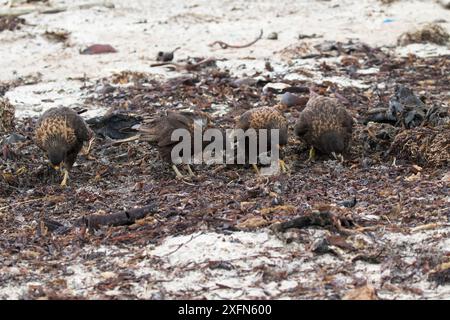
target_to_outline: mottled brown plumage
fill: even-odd
[[[333,153],[338,154],[345,154],[348,150],[350,144],[353,124],[353,120],[351,116],[340,103],[337,99],[320,96],[313,92],[305,108],[301,113],[294,129],[296,135],[310,146],[325,154],[329,155]]]
[[[35,142],[41,149],[45,151],[52,165],[56,168],[64,166],[64,178],[61,185],[66,185],[68,173],[71,169],[85,141],[89,141],[91,134],[85,122],[76,112],[69,108],[64,107],[52,108],[46,111],[38,120],[35,131]]]
[[[243,113],[237,120],[236,127],[240,129],[246,130],[251,128],[256,130],[263,129],[271,130],[272,129],[279,129],[279,144],[282,146],[287,144],[288,138],[288,130],[287,121],[283,114],[275,107],[259,107],[257,108],[251,109]]]
[[[253,129],[258,133],[258,130],[263,129],[268,130],[267,136],[268,138],[268,146],[262,150],[270,151],[272,146],[270,136],[270,130],[276,129],[279,130],[279,138],[278,147],[282,147],[286,145],[288,141],[288,124],[285,116],[279,110],[276,105],[275,107],[260,107],[251,109],[243,113],[236,121],[236,128],[244,130]],[[280,164],[285,172],[286,169],[283,160]],[[258,150],[260,150],[260,142],[258,138]],[[246,141],[246,150],[248,150],[248,141]],[[282,154],[279,158],[283,158]]]
[[[167,114],[151,121],[148,125],[139,128],[139,130],[143,135],[140,139],[155,142],[162,160],[170,164],[173,164],[171,154],[172,150],[180,141],[172,141],[172,133],[178,129],[184,129],[190,132],[191,140],[191,146],[194,145],[194,129],[196,125],[204,131],[208,127],[210,118],[206,113],[202,112],[172,111],[168,111]],[[183,177],[174,164],[172,167],[176,173],[178,177]],[[194,148],[192,147],[190,157],[194,156]],[[207,143],[203,143],[203,148]],[[187,168],[190,172],[190,167]]]

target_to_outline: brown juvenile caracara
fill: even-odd
[[[336,154],[340,154],[342,159],[342,155],[348,150],[351,139],[353,122],[353,118],[351,116],[339,102],[337,99],[321,96],[316,93],[311,91],[309,100],[305,108],[301,113],[294,129],[296,135],[311,147],[309,157],[310,161],[314,156],[314,148],[325,154],[332,155],[336,158]]]
[[[46,111],[38,120],[35,131],[35,142],[41,149],[45,151],[53,167],[57,170],[62,169],[64,176],[60,186],[66,186],[70,171],[74,163],[79,152],[82,148],[85,141],[90,141],[91,133],[83,119],[77,113],[71,109],[66,107],[60,107],[58,108],[52,108]]]
[[[203,112],[173,111],[168,111],[166,115],[160,117],[152,121],[144,127],[140,127],[139,130],[142,133],[141,140],[144,140],[156,143],[158,150],[163,161],[172,165],[172,168],[176,174],[177,178],[183,178],[183,176],[174,163],[173,163],[171,154],[173,149],[180,141],[172,141],[172,133],[178,129],[184,129],[188,131],[191,137],[191,152],[190,157],[194,156],[194,129],[196,126],[204,131],[208,126],[210,119],[209,115]],[[189,164],[186,164],[190,176],[194,175]],[[202,148],[210,142],[206,143],[202,142]]]
[[[236,128],[244,130],[253,129],[258,133],[258,130],[263,129],[268,130],[268,145],[266,149],[267,151],[271,150],[270,130],[275,129],[279,129],[279,138],[278,149],[286,145],[288,141],[288,126],[286,118],[279,110],[277,106],[273,107],[260,107],[251,109],[243,113],[236,121]],[[281,170],[285,173],[287,170],[286,165],[282,159],[281,153],[279,162]],[[255,170],[259,175],[259,171],[256,164],[251,164]],[[248,141],[246,141],[246,151],[248,148]],[[259,149],[259,139],[258,141],[258,151]]]

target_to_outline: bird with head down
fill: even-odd
[[[296,135],[308,145],[311,146],[309,160],[313,159],[316,149],[324,154],[333,155],[336,159],[338,154],[343,159],[342,155],[347,153],[350,145],[354,121],[352,117],[341,104],[338,99],[320,96],[310,88],[310,98],[305,108],[301,113],[294,129]]]
[[[254,129],[257,135],[258,155],[261,146],[261,142],[259,138],[259,130],[263,129],[268,130],[266,151],[272,149],[271,137],[270,130],[279,130],[279,140],[276,146],[280,151],[288,142],[288,124],[286,118],[280,110],[282,108],[281,104],[274,107],[267,106],[254,108],[247,111],[237,118],[236,124],[236,128],[241,129],[245,131],[249,129]],[[284,162],[282,154],[281,153],[279,163],[280,168],[283,172],[287,172],[287,168]],[[245,151],[247,154],[249,148],[247,139],[245,142]],[[259,170],[256,164],[252,164],[255,171],[259,174]]]
[[[188,111],[168,111],[166,114],[154,119],[145,125],[137,128],[141,135],[140,140],[149,141],[155,144],[163,161],[170,164],[178,179],[180,179],[184,177],[178,169],[172,158],[172,150],[180,141],[176,140],[172,140],[172,135],[175,130],[180,129],[185,129],[189,133],[191,140],[191,146],[194,146],[194,131],[197,127],[203,132],[208,126],[210,121],[210,117],[207,113],[199,111],[192,112]],[[195,176],[188,162],[186,166],[190,176]],[[195,155],[195,151],[193,147],[191,147],[190,158]],[[206,142],[202,142],[202,149],[206,146]],[[182,158],[184,155],[180,155]]]
[[[43,113],[37,123],[35,130],[35,141],[38,147],[45,151],[53,167],[57,170],[62,170],[64,176],[60,186],[66,186],[70,171],[76,159],[78,154],[81,150],[85,141],[89,141],[92,135],[92,133],[82,118],[76,112],[69,108],[65,107],[52,108]]]

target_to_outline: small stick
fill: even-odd
[[[188,64],[181,64],[170,62],[164,62],[152,64],[151,63],[150,67],[167,66],[173,66],[176,68],[175,69],[191,71],[196,69],[202,65],[217,60],[214,58],[207,58],[202,60],[197,63],[192,64],[186,63]]]
[[[127,142],[131,142],[139,139],[140,137],[139,133],[138,135],[133,136],[126,138],[118,140],[114,140],[106,145],[107,146],[111,146],[116,145]]]
[[[208,45],[211,47],[217,44],[219,44],[222,49],[233,48],[244,48],[249,47],[254,44],[262,38],[263,34],[263,30],[261,28],[259,36],[254,40],[251,42],[247,44],[241,45],[231,45],[222,41],[216,41]]]
[[[160,257],[166,257],[170,255],[171,255],[177,251],[182,247],[186,245],[199,236],[204,234],[205,233],[201,232],[200,233],[196,235],[192,235],[190,239],[187,241],[179,245],[177,248],[170,252]]]

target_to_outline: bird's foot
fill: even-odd
[[[192,167],[188,164],[186,165],[187,167],[187,169],[190,177],[194,177],[195,175],[191,168]]]
[[[179,179],[183,179],[184,176],[181,173],[178,169],[175,164],[171,166],[173,167],[172,168],[176,175],[176,178]]]
[[[260,175],[260,172],[257,165],[256,164],[252,164],[252,167],[258,176]]]
[[[95,139],[95,137],[94,137],[90,139],[87,147],[83,152],[83,153],[85,156],[89,156],[89,154],[91,150],[93,143]]]
[[[67,182],[69,177],[69,173],[67,169],[64,169],[63,171],[63,175],[64,175],[63,179],[60,185],[62,186],[60,187],[65,187],[67,186]]]
[[[290,170],[289,169],[286,164],[284,160],[279,160],[279,166],[282,172],[285,173],[289,173]]]
[[[316,153],[314,147],[310,147],[312,148],[309,151],[309,156],[307,160],[307,162],[311,162],[315,160],[314,159],[316,155]]]
[[[342,164],[344,163],[344,159],[342,154],[341,153],[337,154],[334,152],[331,153],[334,159],[338,161]]]
[[[396,158],[395,156],[392,163],[392,167],[396,168],[397,166],[396,162]]]

